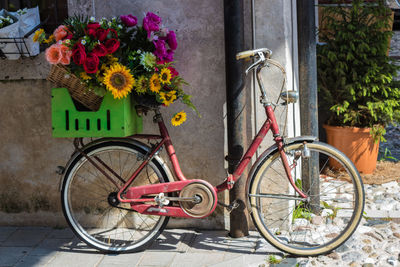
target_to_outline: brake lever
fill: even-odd
[[[266,59],[263,52],[258,52],[259,59],[254,63],[247,68],[245,72],[246,75],[254,68],[258,65],[266,60]]]

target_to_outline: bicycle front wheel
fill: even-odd
[[[120,203],[117,197],[118,187],[96,168],[86,157],[79,155],[66,171],[61,194],[63,211],[66,219],[73,231],[79,238],[90,246],[104,252],[115,253],[139,251],[143,249],[160,234],[165,227],[169,218],[162,216],[144,215],[132,210],[129,203]],[[143,161],[146,151],[133,144],[122,142],[109,142],[93,146],[84,151],[89,158],[101,166],[98,159],[105,163],[109,168],[102,168],[112,177],[116,177],[111,174],[110,169],[126,181]],[[131,186],[139,186],[167,182],[167,176],[157,159],[152,159],[134,180]],[[121,187],[123,182],[115,178],[113,180]]]
[[[309,197],[305,199],[300,197],[289,183],[279,151],[275,151],[263,160],[256,168],[254,175],[250,178],[249,197],[253,220],[257,228],[264,238],[277,248],[291,254],[303,256],[313,256],[327,253],[336,248],[346,241],[355,230],[361,219],[364,205],[364,194],[362,181],[357,170],[348,158],[338,150],[326,144],[318,142],[306,143],[306,150],[303,143],[295,143],[285,146],[284,150],[292,170],[292,175],[295,179],[297,185]],[[301,175],[303,167],[309,165],[314,166],[314,175]]]

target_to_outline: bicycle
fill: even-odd
[[[75,138],[74,145],[76,150],[64,169],[61,192],[63,212],[69,225],[77,236],[90,246],[103,252],[112,253],[131,252],[143,250],[164,230],[170,217],[193,218],[204,218],[212,214],[218,203],[217,193],[232,188],[236,180],[240,177],[267,133],[271,129],[275,143],[261,154],[253,165],[246,181],[247,205],[254,223],[261,235],[276,248],[291,254],[305,256],[325,254],[341,245],[352,235],[359,223],[363,213],[364,201],[364,194],[362,181],[358,172],[351,161],[340,151],[310,136],[287,138],[281,136],[274,113],[274,104],[268,101],[260,73],[262,69],[270,64],[279,67],[284,74],[283,66],[271,59],[272,50],[265,48],[238,53],[237,60],[252,58],[256,60],[246,71],[256,70],[257,79],[261,92],[261,102],[265,109],[267,118],[234,172],[228,176],[222,184],[215,186],[204,180],[197,179],[188,180],[181,171],[172,142],[158,107],[146,107],[155,113],[153,120],[159,126],[160,135],[137,134],[126,138],[103,138],[84,144],[82,138]],[[313,157],[317,159],[318,172],[311,181],[309,186],[300,182],[299,167],[308,164]],[[283,105],[296,102],[298,97],[295,91],[284,91],[279,95]],[[172,164],[174,176],[159,154],[164,146]],[[150,146],[140,141],[140,139],[157,142]],[[238,203],[232,203],[226,207],[231,209],[236,207]]]

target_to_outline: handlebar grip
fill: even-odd
[[[239,53],[236,55],[236,59],[238,60],[246,58],[253,56],[254,56],[255,53],[254,50],[247,50],[249,51],[244,51]]]
[[[265,56],[268,58],[272,55],[272,51],[270,49],[266,48],[259,48],[261,49],[249,50],[237,53],[236,55],[236,59],[238,60],[248,58],[253,56],[260,52],[262,52],[267,55]]]

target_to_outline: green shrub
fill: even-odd
[[[400,87],[392,81],[399,68],[391,62],[387,54],[392,31],[390,30],[391,16],[391,10],[384,5],[383,0],[376,3],[365,3],[361,0],[353,0],[352,6],[340,4],[326,7],[322,20],[323,29],[320,29],[319,40],[325,44],[317,46],[318,83],[320,108],[328,117],[327,124],[337,126],[351,126],[365,128],[372,128],[373,135],[383,137],[385,126],[400,119]]]

